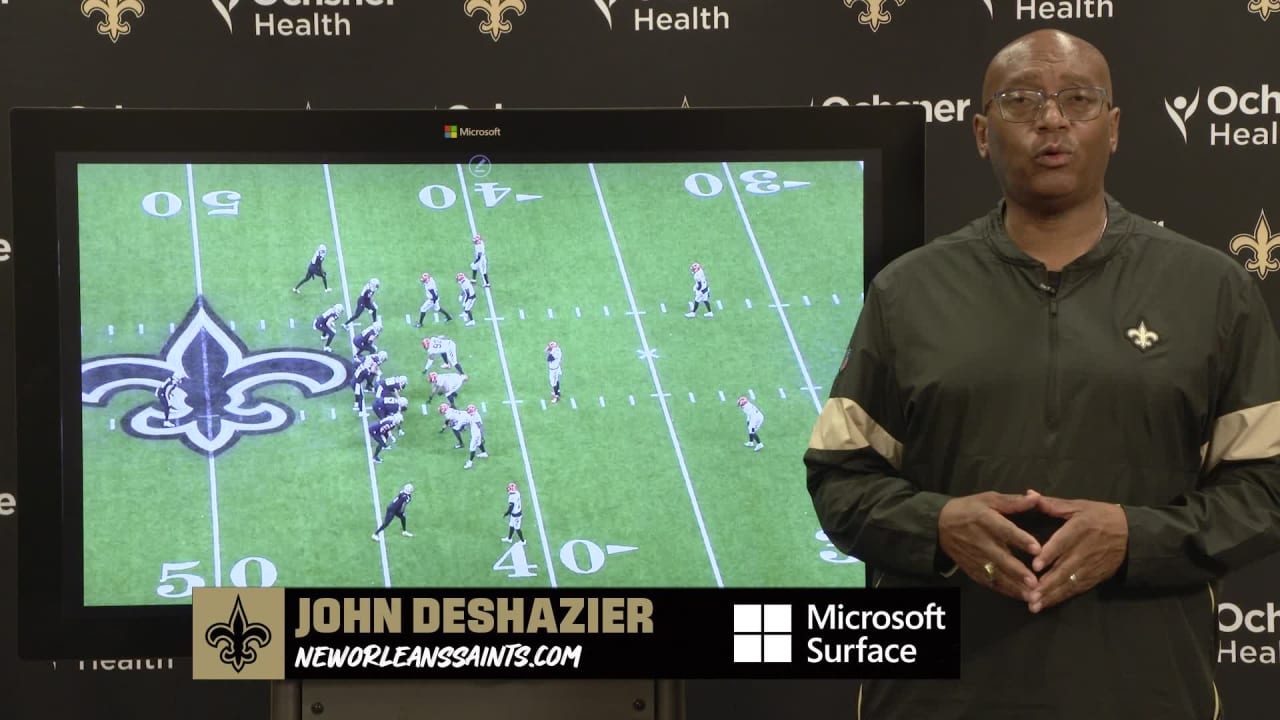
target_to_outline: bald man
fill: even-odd
[[[1222,710],[1214,679],[1217,633],[1215,586],[1226,573],[1280,550],[1280,343],[1256,282],[1225,253],[1176,234],[1128,211],[1103,188],[1109,158],[1117,149],[1119,122],[1108,63],[1097,47],[1059,31],[1036,31],[1000,49],[984,75],[982,108],[973,125],[978,155],[990,162],[1004,196],[986,215],[894,262],[876,276],[805,457],[808,488],[825,532],[842,551],[867,561],[873,587],[958,586],[962,600],[962,677],[954,681],[865,681],[858,699],[860,719],[1007,720],[1211,720]]]

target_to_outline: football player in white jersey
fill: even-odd
[[[522,531],[522,502],[521,495],[515,483],[509,483],[507,487],[507,509],[503,516],[509,519],[507,536],[500,538],[503,542],[511,543],[513,535],[518,534],[519,544],[524,545],[526,541]]]
[[[445,335],[427,337],[423,339],[422,345],[428,356],[427,362],[422,373],[428,373],[435,360],[434,355],[440,355],[444,369],[456,368],[459,373],[463,372],[457,358],[457,344]]]
[[[690,267],[694,282],[693,292],[694,298],[690,305],[690,311],[684,315],[687,319],[696,317],[696,311],[699,304],[706,304],[706,311],[703,316],[709,318],[714,317],[709,301],[710,292],[709,285],[704,271],[701,265],[695,261]]]
[[[763,445],[758,432],[765,419],[762,412],[744,396],[738,398],[737,403],[746,416],[748,440],[745,444],[746,447],[753,447],[757,451],[762,449]]]
[[[485,249],[485,242],[480,235],[476,235],[473,239],[475,254],[473,261],[470,266],[473,272],[471,279],[474,281],[477,276],[477,272],[483,277],[485,289],[490,287],[487,256]]]
[[[466,320],[465,325],[469,327],[476,325],[472,312],[476,301],[476,294],[473,282],[462,273],[456,274],[456,280],[460,288],[459,302],[461,303],[464,315]]]
[[[425,300],[420,307],[420,317],[415,327],[421,328],[425,320],[426,312],[438,312],[445,316],[445,322],[450,322],[452,317],[441,305],[439,292],[435,279],[430,274],[424,272],[421,276],[421,282],[424,287]]]
[[[551,402],[555,404],[559,402],[561,392],[560,387],[560,383],[562,372],[562,350],[555,341],[550,341],[546,348],[546,358],[548,366],[549,382],[553,392]]]
[[[466,411],[470,428],[469,458],[463,469],[469,469],[473,466],[473,462],[476,457],[487,458],[488,454],[485,448],[483,433],[483,420],[476,406],[472,404],[467,406]]]
[[[464,447],[461,434],[462,430],[470,425],[471,420],[466,412],[452,407],[447,403],[441,403],[438,407],[439,413],[444,416],[444,424],[440,431],[442,434],[446,428],[452,430],[456,439],[455,449],[460,449]]]
[[[428,403],[438,394],[445,398],[451,407],[456,408],[456,397],[460,389],[470,377],[464,374],[442,374],[431,372],[427,375],[432,387]]]

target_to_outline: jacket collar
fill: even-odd
[[[1087,268],[1103,263],[1118,250],[1131,233],[1133,225],[1133,217],[1111,194],[1105,194],[1108,219],[1106,228],[1099,242],[1083,255],[1069,263],[1064,269],[1069,270]],[[1043,264],[1019,248],[1007,234],[1004,222],[1005,200],[1001,199],[984,220],[983,234],[992,250],[999,256],[1007,261],[1022,266],[1039,267]]]

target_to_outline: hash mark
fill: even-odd
[[[144,332],[144,325],[140,323],[138,326],[138,334],[143,336]]]
[[[719,391],[718,390],[718,395],[721,402],[725,402],[726,400],[723,390]]]
[[[779,392],[781,399],[786,399],[786,393],[784,389],[783,388],[779,388]]]
[[[423,403],[421,407],[421,411],[423,416],[427,416],[429,414],[428,407],[426,403]]]
[[[841,302],[839,297],[837,294],[833,294],[832,297],[833,303],[836,305],[840,305]]]
[[[116,424],[116,422],[114,418],[110,419],[109,420],[109,429],[111,430],[115,430]]]
[[[756,401],[756,396],[753,389],[749,389],[748,393],[752,401]]]
[[[552,308],[548,308],[547,311],[547,315],[549,319],[554,319],[554,316]]]
[[[175,333],[176,331],[175,324],[171,322],[169,325],[169,331],[171,335]]]
[[[230,321],[229,325],[230,329],[234,332],[236,329],[236,325],[235,321]]]
[[[635,398],[634,395],[629,395],[629,401],[631,406],[635,406],[636,404]]]
[[[662,313],[667,313],[667,308],[665,304],[666,303],[660,303],[660,308]]]
[[[547,408],[546,400],[544,399],[540,399],[540,402],[543,410],[545,411]]]
[[[746,299],[745,300],[745,304],[747,309],[751,309],[752,307],[752,301],[748,298]]]
[[[810,299],[807,295],[803,295],[802,300],[803,304],[807,307],[811,305]]]
[[[519,318],[522,320],[526,319],[525,313],[523,309],[519,309]]]
[[[688,395],[691,403],[696,403],[695,397],[693,393],[689,391]]]
[[[330,409],[330,413],[331,419],[336,420],[336,413],[335,409],[332,406]]]
[[[114,336],[114,326],[112,325],[108,325],[107,331],[109,336]]]
[[[482,401],[481,406],[481,412],[487,414],[487,403]]]
[[[289,320],[289,325],[290,329],[296,329],[295,319],[291,317]]]
[[[406,313],[405,317],[405,321],[407,325],[412,325],[411,315],[407,313]]]
[[[605,316],[608,317],[610,316],[610,312],[608,306],[603,306],[603,311]]]
[[[602,395],[599,398],[599,403],[601,407],[605,407],[605,401]]]
[[[722,301],[718,299],[716,303],[717,305],[717,309],[722,310],[723,310],[723,306]]]
[[[570,402],[572,408],[576,410],[577,409],[578,409],[575,398],[571,397]]]
[[[581,312],[580,307],[575,307],[575,313],[576,317],[580,318],[581,316]]]
[[[305,421],[306,417],[305,410],[299,410],[299,417],[301,421]]]
[[[259,324],[260,330],[264,331],[266,330],[266,326],[265,319],[261,319]]]

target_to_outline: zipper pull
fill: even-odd
[[[1050,315],[1056,317],[1057,313],[1057,298],[1056,293],[1050,295]]]

